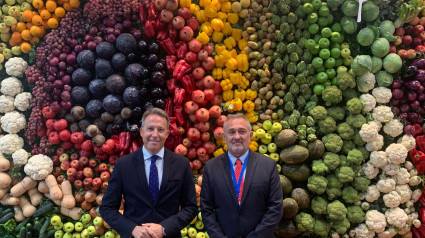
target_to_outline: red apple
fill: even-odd
[[[404,37],[403,35],[402,41],[403,45],[407,46],[411,45],[413,40],[411,36],[409,35],[405,35]]]
[[[99,178],[97,177],[93,179],[92,184],[94,190],[99,190],[102,185],[103,181]]]
[[[105,163],[100,163],[98,167],[99,172],[102,173],[104,171],[108,171],[108,165]]]
[[[399,50],[397,53],[402,59],[406,59],[407,57],[407,51],[403,49]]]
[[[71,167],[76,169],[79,170],[80,168],[80,164],[78,160],[72,160],[70,163]]]
[[[95,160],[97,159],[92,158],[90,160],[89,158],[88,166],[94,169],[98,164],[99,163]]]
[[[176,146],[174,150],[175,153],[183,156],[186,156],[187,152],[187,148],[182,144],[180,144]]]
[[[83,186],[83,182],[81,180],[77,179],[76,179],[73,184],[75,189],[78,190],[82,188]]]
[[[187,101],[184,105],[184,111],[188,114],[194,114],[199,108],[198,104],[193,101]]]
[[[224,134],[223,129],[222,127],[216,127],[214,130],[214,138],[217,140],[224,139],[224,136],[223,138]]]
[[[58,177],[61,173],[62,171],[60,167],[54,167],[53,172],[52,170],[52,174],[56,177]]]
[[[77,179],[82,180],[84,179],[84,174],[83,170],[78,170],[76,176]]]
[[[425,41],[425,31],[424,31],[420,33],[418,37],[421,41]]]
[[[58,184],[61,184],[64,180],[65,179],[64,175],[59,175],[56,179]]]
[[[209,114],[208,110],[204,108],[202,108],[198,109],[195,113],[196,119],[198,122],[207,122],[209,119]]]
[[[67,173],[66,171],[68,177],[71,176],[76,176],[77,170],[75,168],[71,167],[67,169]]]
[[[414,29],[414,33],[417,37],[418,36],[424,31],[424,26],[423,26],[419,24],[415,26]]]
[[[407,50],[407,58],[410,59],[414,59],[416,57],[416,53],[415,49],[411,49]]]
[[[401,45],[402,41],[402,38],[399,36],[395,36],[396,40],[395,38],[395,42],[394,40],[392,44],[396,46]]]
[[[210,141],[206,141],[208,142],[204,142],[202,146],[202,147],[206,149],[207,154],[211,154],[216,150],[216,146],[214,142]]]
[[[422,42],[421,41],[419,38],[415,37],[416,38],[413,38],[412,44],[411,44],[413,48],[417,46],[417,45],[421,45]]]
[[[395,32],[395,36],[399,36],[402,37],[405,33],[405,32],[404,28],[400,27],[398,28],[396,28]]]
[[[109,180],[111,175],[110,175],[109,171],[103,171],[102,173],[101,171],[100,177],[103,182],[105,182]]]
[[[425,53],[425,46],[423,45],[419,45],[415,47],[415,50],[421,53]]]
[[[202,163],[197,159],[196,159],[192,161],[193,165],[193,168],[196,169],[200,169],[202,167]]]
[[[195,159],[197,156],[196,151],[197,153],[197,149],[193,147],[190,147],[188,150],[186,157],[190,159],[191,160]]]
[[[191,16],[190,10],[188,8],[184,7],[185,8],[179,8],[177,11],[177,15],[182,17],[183,19],[188,20]]]
[[[89,159],[87,157],[83,156],[79,158],[79,162],[82,167],[86,167],[84,166],[88,165]]]
[[[206,154],[202,156],[199,156],[198,158],[202,163],[206,163],[210,158],[211,157],[207,154]]]
[[[61,170],[66,171],[70,168],[70,162],[68,161],[62,161],[60,166]]]
[[[56,155],[60,156],[61,155],[64,153],[64,149],[62,148],[57,148],[56,151]]]
[[[92,150],[93,146],[92,141],[90,140],[85,140],[81,145],[82,150],[88,151]]]
[[[85,167],[83,171],[84,176],[87,178],[92,178],[94,177],[94,173],[92,168],[90,167]]]
[[[70,160],[69,159],[69,158],[68,154],[64,153],[59,156],[59,161],[61,162]]]
[[[67,176],[67,180],[71,183],[74,183],[76,179],[76,177],[74,176]]]
[[[392,45],[391,47],[390,45],[390,49],[389,53],[396,53],[397,51],[396,46]]]
[[[110,165],[115,165],[116,161],[120,158],[116,155],[110,155],[108,161]]]

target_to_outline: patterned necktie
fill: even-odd
[[[151,159],[150,171],[149,178],[149,186],[152,197],[154,201],[156,200],[158,193],[159,189],[159,185],[158,170],[156,165],[156,161],[159,157],[157,155],[153,155],[150,159]]]
[[[243,174],[241,174],[242,166],[242,161],[239,159],[237,159],[236,162],[235,175],[237,183],[238,182],[241,175],[242,177],[239,192],[238,197],[238,201],[240,204],[241,200],[243,191],[243,187],[244,183]]]

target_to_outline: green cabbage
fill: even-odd
[[[328,7],[333,11],[336,11],[340,5],[345,1],[343,0],[328,0],[327,3]]]
[[[367,22],[371,22],[375,20],[376,20],[379,15],[379,8],[374,2],[370,1],[367,1],[362,4],[362,20],[363,20]]]
[[[402,65],[402,60],[399,55],[395,54],[396,53],[391,53],[386,56],[383,61],[383,68],[388,72],[393,74],[398,72],[401,69]]]
[[[381,58],[388,54],[390,49],[390,45],[387,39],[385,38],[379,38],[372,44],[371,49],[372,53],[374,56],[381,57]]]
[[[352,17],[342,17],[340,23],[344,32],[348,34],[352,34],[356,32],[357,30],[358,25],[357,24],[356,19],[355,19]]]
[[[394,34],[395,30],[395,27],[392,21],[386,20],[382,22],[381,22],[379,26],[379,29],[381,36],[385,38],[390,42],[394,41],[396,39],[393,34]]]
[[[390,87],[392,85],[393,81],[393,75],[389,73],[386,71],[379,71],[375,76],[376,81],[379,87]]]
[[[346,0],[342,5],[341,9],[343,13],[345,16],[354,17],[358,15],[358,10],[359,6],[357,1],[351,0]]]
[[[352,71],[358,76],[360,76],[368,72],[372,69],[372,58],[368,55],[357,55],[353,60],[351,66]]]
[[[369,46],[374,42],[375,36],[374,32],[369,28],[362,28],[357,35],[357,40],[360,45],[365,46]]]
[[[374,56],[372,58],[372,67],[371,72],[373,73],[377,73],[382,69],[382,65],[383,63],[381,58]]]

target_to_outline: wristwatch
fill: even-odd
[[[163,236],[166,236],[165,229],[163,226],[162,231]]]

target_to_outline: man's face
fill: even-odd
[[[169,134],[167,126],[167,122],[165,118],[154,114],[150,114],[152,115],[147,116],[144,123],[143,127],[140,128],[140,134],[143,140],[144,145],[148,152],[152,154],[158,153],[164,146],[164,144]]]
[[[249,144],[253,133],[251,131],[246,122],[244,118],[234,118],[236,119],[231,119],[227,121],[227,126],[224,132],[224,139],[227,145],[229,153],[236,157],[242,156],[249,148]]]

